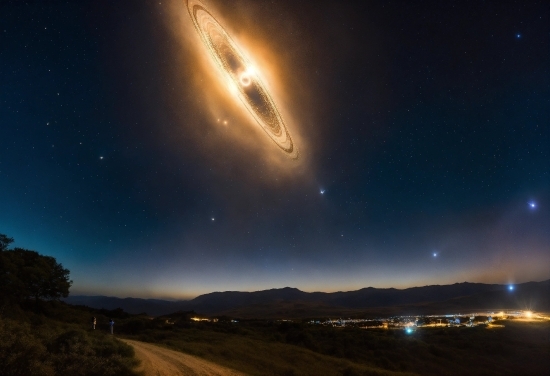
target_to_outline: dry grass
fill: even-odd
[[[384,330],[341,329],[309,326],[304,324],[285,324],[256,321],[235,323],[203,323],[179,325],[167,325],[150,321],[149,328],[144,327],[131,337],[142,341],[151,342],[201,357],[213,362],[253,375],[386,375],[409,374],[436,375],[515,375],[519,374],[546,375],[550,365],[550,323],[524,323],[507,321],[505,327],[498,330],[488,330],[484,328],[433,328],[417,330],[411,337],[402,331]]]
[[[87,327],[91,314],[86,310],[80,310],[55,302],[42,304],[40,311],[20,309],[19,307],[9,307],[0,317],[0,374],[5,375],[85,375],[89,376],[112,375],[131,376],[138,374],[132,370],[138,365],[132,348],[111,336],[105,331],[93,331]]]

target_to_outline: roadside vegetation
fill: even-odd
[[[69,271],[51,257],[41,255],[36,252],[20,248],[9,249],[12,239],[0,234],[0,374],[5,375],[98,375],[138,375],[133,370],[138,363],[134,356],[133,348],[115,339],[109,334],[107,325],[109,312],[103,312],[84,307],[73,307],[57,300],[67,296],[70,288]],[[92,331],[91,319],[94,315],[102,326]]]

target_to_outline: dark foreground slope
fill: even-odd
[[[75,375],[98,376],[111,375],[124,376],[139,375],[134,370],[137,365],[133,349],[109,334],[107,324],[109,317],[85,307],[73,307],[57,301],[24,302],[20,305],[0,305],[0,375]],[[90,322],[92,316],[97,316],[98,328],[92,331]]]
[[[121,308],[130,313],[138,313],[145,312],[152,315],[161,315],[173,312],[191,310],[212,315],[228,315],[244,317],[298,317],[365,313],[380,314],[408,314],[439,313],[472,309],[527,309],[539,311],[550,311],[550,280],[541,282],[531,282],[516,285],[512,292],[504,285],[469,283],[458,283],[451,285],[441,285],[418,287],[406,289],[388,289],[366,288],[355,291],[328,293],[319,292],[309,293],[293,288],[274,289],[254,292],[215,292],[203,295],[188,301],[174,301],[128,298],[124,299],[100,296],[73,296],[66,299],[68,303],[108,309]]]
[[[215,363],[252,375],[438,375],[547,375],[550,368],[550,321],[498,320],[495,326],[419,328],[411,334],[399,329],[363,329],[356,327],[335,328],[330,326],[312,325],[307,321],[241,320],[237,322],[221,319],[217,322],[195,322],[190,319],[192,313],[182,314],[139,321],[134,319],[119,329],[129,338],[159,344],[204,358]]]

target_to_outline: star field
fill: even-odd
[[[258,67],[301,153],[298,162],[280,154],[219,80],[195,32],[184,1],[139,2],[125,1],[91,2],[69,1],[37,2],[3,1],[0,11],[0,232],[15,238],[15,245],[53,256],[71,270],[72,293],[181,298],[219,290],[254,290],[289,286],[308,291],[332,291],[374,287],[403,287],[460,282],[518,283],[549,278],[550,252],[550,141],[549,14],[546,2],[439,2],[271,1],[205,2],[228,33]]]

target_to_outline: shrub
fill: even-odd
[[[12,320],[4,319],[0,321],[0,369],[3,375],[54,375],[54,369],[48,360],[49,356],[45,346],[31,334],[30,326],[27,324],[22,324]]]

